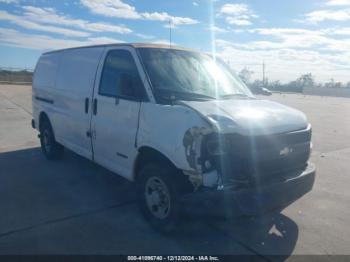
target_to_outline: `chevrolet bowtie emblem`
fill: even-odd
[[[286,147],[282,149],[279,154],[281,155],[279,156],[287,156],[294,151],[292,150],[294,149],[287,147]]]

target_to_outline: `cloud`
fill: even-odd
[[[296,49],[280,46],[274,49],[260,49],[250,48],[250,43],[244,44],[247,48],[243,48],[242,45],[237,46],[237,44],[221,39],[216,40],[218,55],[220,56],[232,66],[237,72],[246,66],[255,72],[258,78],[261,71],[261,64],[263,60],[267,66],[267,75],[270,80],[280,80],[283,82],[287,82],[295,79],[301,75],[310,72],[315,75],[317,81],[327,81],[332,78],[345,82],[349,81],[348,73],[350,69],[347,57],[350,55],[350,51],[343,53],[328,54],[324,52],[320,52],[315,50],[306,50]]]
[[[147,12],[139,13],[136,8],[128,4],[124,3],[120,0],[80,0],[82,5],[86,7],[93,13],[111,17],[115,17],[127,19],[138,19],[154,21],[162,21],[167,22],[171,20],[175,26],[180,25],[187,25],[196,24],[199,22],[194,19],[186,17],[182,17],[172,16],[165,12],[151,12],[153,13]]]
[[[257,72],[261,72],[261,61],[265,61],[268,66],[268,73],[270,80],[281,80],[284,82],[290,81],[305,73],[310,72],[316,75],[318,81],[326,81],[332,78],[345,82],[349,81],[348,73],[350,69],[349,59],[350,53],[350,38],[346,38],[350,32],[350,28],[346,27],[311,30],[303,28],[258,28],[242,30],[240,33],[246,33],[255,34],[254,39],[265,39],[263,40],[255,40],[244,42],[231,42],[224,39],[217,39],[216,42],[219,55],[229,62],[237,71],[246,66]],[[334,34],[341,37],[333,38]]]
[[[153,44],[157,44],[170,45],[170,44],[169,40],[163,39],[159,40],[152,41]]]
[[[279,40],[277,47],[273,41],[272,43],[275,48],[308,48],[318,46],[327,43],[328,40],[321,31],[314,30],[310,30],[298,28],[259,28],[255,29],[249,30],[249,32],[258,34],[260,35],[269,36]],[[266,46],[266,41],[265,44]]]
[[[90,35],[89,33],[63,28],[53,26],[43,25],[28,20],[21,16],[12,15],[5,11],[0,11],[0,20],[3,20],[11,22],[11,23],[24,28],[32,30],[47,32],[65,35],[65,36],[82,37],[86,37]]]
[[[245,30],[244,32],[264,36],[269,36],[269,40],[261,41],[257,40],[244,43],[240,43],[230,44],[238,47],[253,50],[284,49],[282,48],[305,49],[311,49],[336,52],[350,52],[350,43],[349,39],[336,39],[329,36],[334,35],[341,35],[342,32],[345,37],[347,35],[349,28],[339,28],[337,29],[331,28],[319,30],[311,30],[300,28],[256,28],[254,29]]]
[[[247,26],[252,24],[252,19],[254,19],[258,17],[253,11],[249,9],[248,5],[244,4],[226,4],[221,7],[221,8],[219,12],[219,16],[225,17],[225,19],[228,24],[240,26]]]
[[[318,10],[305,14],[305,19],[301,21],[304,22],[308,22],[306,23],[316,24],[327,20],[332,21],[346,21],[350,20],[350,8],[345,8],[347,9],[337,10]]]
[[[136,11],[135,7],[132,6],[124,3],[120,0],[81,0],[81,4],[86,7],[92,12],[97,14],[101,14],[105,16],[117,17],[121,18],[134,19],[140,19],[141,15]]]
[[[294,20],[297,22],[305,23],[310,24],[318,24],[325,21],[342,22],[349,21],[350,19],[350,0],[327,0],[324,4],[325,8],[320,10],[317,10],[304,14],[302,19],[300,19]]]
[[[131,29],[123,25],[114,25],[106,23],[95,23],[80,19],[75,19],[65,16],[57,14],[55,10],[51,8],[42,8],[30,6],[24,6],[23,9],[25,11],[24,14],[25,19],[27,19],[38,22],[48,24],[57,24],[63,26],[73,27],[92,32],[111,32],[123,34],[131,33],[132,31]]]
[[[158,44],[163,45],[170,46],[170,44],[169,40],[165,39],[161,39],[157,40],[150,42],[153,44]],[[171,46],[178,46],[178,44],[174,42],[173,43],[172,41]]]
[[[18,2],[18,0],[0,0],[0,3],[11,4],[15,3],[16,5]]]
[[[224,28],[222,28],[217,26],[211,25],[213,26],[209,26],[208,30],[218,33],[226,33],[230,32],[230,31]]]
[[[0,28],[0,44],[20,47],[30,49],[48,50],[66,48],[99,44],[113,43],[117,43],[124,42],[117,39],[110,38],[106,37],[92,37],[88,38],[84,41],[75,40],[69,39],[59,39],[44,35],[32,34],[23,33],[13,29]]]
[[[192,1],[193,6],[198,6],[199,4],[198,3],[194,1],[193,3]]]
[[[146,13],[142,13],[142,17],[146,20],[157,21],[162,21],[167,22],[171,21],[171,22],[174,26],[183,25],[197,24],[199,22],[195,20],[190,18],[184,17],[180,17],[170,16],[168,13],[164,12],[160,13],[156,12],[150,13],[144,12]]]
[[[341,28],[333,28],[326,31],[330,34],[338,35],[347,36],[347,35],[350,36],[350,27],[345,27]]]
[[[326,5],[331,6],[350,6],[350,0],[330,0],[326,2]]]
[[[155,36],[149,35],[138,33],[135,35],[137,36],[144,39],[153,39],[154,37]]]

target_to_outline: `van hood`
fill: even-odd
[[[254,99],[250,100],[244,99],[232,99],[228,100],[217,100],[201,102],[195,101],[181,101],[187,106],[193,109],[206,118],[222,133],[239,133],[243,135],[265,135],[289,132],[307,128],[308,124],[306,117],[302,112],[275,102],[264,100]]]

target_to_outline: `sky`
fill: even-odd
[[[237,72],[246,67],[254,72],[252,78],[262,79],[262,62],[266,63],[266,75],[270,81],[288,82],[306,73],[312,73],[317,82],[325,82],[332,79],[346,83],[350,81],[350,0],[217,0],[139,0],[50,0],[0,0],[0,67],[34,68],[37,60],[43,52],[55,49],[96,44],[127,42],[136,42],[169,43],[170,27],[174,44],[220,55]]]

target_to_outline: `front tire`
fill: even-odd
[[[170,233],[178,226],[181,218],[181,210],[179,201],[180,193],[179,183],[176,179],[177,172],[174,168],[170,168],[165,165],[151,163],[142,168],[138,175],[139,179],[138,184],[138,200],[141,211],[148,222],[157,230],[163,233]]]
[[[44,120],[40,128],[40,138],[41,148],[43,153],[48,160],[56,160],[61,158],[64,152],[64,147],[56,142],[53,131],[51,125],[48,120]]]

